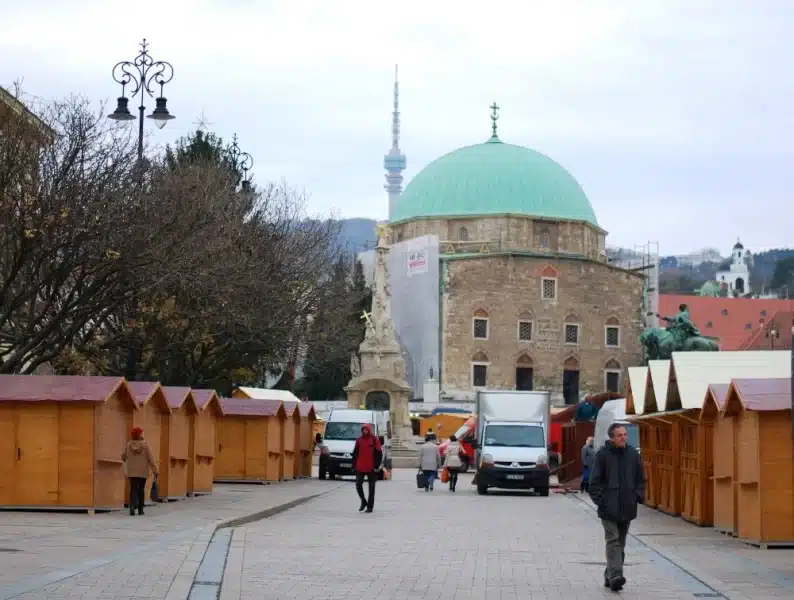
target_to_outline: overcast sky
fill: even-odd
[[[793,245],[791,200],[794,187],[793,0],[529,0],[510,2],[402,0],[398,2],[287,0],[162,0],[138,4],[113,0],[0,0],[0,86],[24,77],[24,92],[46,99],[79,92],[97,101],[114,101],[119,89],[110,75],[116,61],[134,59],[141,37],[149,38],[153,59],[171,61],[176,75],[165,91],[176,120],[151,136],[150,143],[163,144],[191,131],[203,111],[215,132],[227,139],[237,132],[241,147],[253,155],[257,181],[282,178],[310,193],[310,213],[385,219],[387,207],[382,160],[390,144],[391,95],[394,63],[400,63],[402,148],[408,159],[407,182],[427,163],[457,147],[487,140],[490,132],[489,105],[495,100],[501,107],[501,140],[538,149],[564,165],[584,187],[612,246],[659,242],[662,254],[681,253],[715,245],[727,255],[738,235],[750,250]]]

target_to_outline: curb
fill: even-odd
[[[340,483],[323,491],[305,496],[259,511],[242,516],[218,521],[204,526],[191,547],[185,560],[175,576],[172,584],[164,600],[188,600],[202,561],[216,532],[225,529],[234,528],[272,517],[315,499],[330,493],[344,485]]]

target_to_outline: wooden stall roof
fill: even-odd
[[[316,420],[316,412],[313,403],[301,401],[298,407],[300,412],[300,417],[309,417]]]
[[[701,409],[701,414],[700,419],[706,421],[713,421],[718,417],[724,406],[724,404],[730,384],[710,384],[706,392]]]
[[[222,415],[222,409],[219,398],[215,390],[209,389],[191,389],[191,393],[197,410],[202,411],[211,404],[215,404]]]
[[[642,414],[644,407],[646,389],[649,369],[648,366],[628,367],[628,383],[626,397],[626,410],[627,414]]]
[[[182,387],[166,386],[161,388],[172,411],[181,408],[186,401],[191,400],[191,404],[194,409],[196,408],[195,400],[191,393],[191,388],[187,387]]]
[[[243,387],[239,387],[235,390],[241,392],[250,399],[261,400],[275,400],[285,402],[300,402],[300,399],[291,392],[287,390],[281,390],[265,388]]]
[[[0,375],[0,402],[78,402],[105,403],[116,392],[123,390],[122,395],[137,411],[138,407],[126,381],[119,377],[80,376],[18,375]]]
[[[284,408],[286,416],[290,418],[294,416],[295,412],[299,413],[299,409],[300,401],[281,401]]]
[[[637,407],[635,403],[635,410],[636,414],[655,413],[665,410],[665,405],[670,373],[670,360],[652,360],[648,362],[648,371],[646,389],[642,411],[637,411]]]
[[[279,416],[286,417],[286,413],[282,402],[277,400],[261,400],[234,398],[222,398],[220,401],[224,417],[225,416],[256,417],[266,417]]]
[[[168,403],[164,392],[158,382],[132,381],[134,382],[126,382],[137,405],[141,407],[151,400],[158,403],[160,408],[163,412],[170,413],[171,409]]]
[[[733,379],[725,400],[723,415],[734,415],[743,410],[752,411],[778,411],[791,409],[791,380],[788,376],[784,378],[775,378]],[[785,353],[790,355],[790,351]]]
[[[627,420],[632,423],[656,423],[663,422],[668,424],[682,419],[693,423],[697,419],[693,417],[694,409],[680,409],[676,410],[641,414],[643,415],[627,415]]]
[[[586,400],[588,400],[600,410],[606,401],[623,398],[622,394],[610,392],[605,392],[600,394],[593,394],[586,396]],[[566,423],[572,421],[574,418],[578,404],[568,406],[556,413],[552,414],[551,422],[558,423]],[[467,418],[467,415],[459,415],[465,418]]]
[[[729,384],[733,378],[757,378],[784,377],[790,375],[791,355],[790,351],[734,351],[730,352],[679,352],[673,353],[669,379],[676,383],[668,387],[665,409],[694,408],[701,408],[709,384]]]

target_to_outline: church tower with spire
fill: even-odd
[[[384,187],[388,194],[389,203],[388,218],[392,221],[396,205],[402,192],[403,177],[402,173],[406,168],[406,157],[401,151],[399,146],[400,128],[399,97],[398,68],[395,64],[395,77],[393,95],[392,134],[392,145],[389,151],[384,157],[384,168],[386,172],[386,183]]]

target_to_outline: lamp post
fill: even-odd
[[[171,120],[175,118],[167,109],[167,100],[163,95],[163,86],[173,79],[173,68],[170,63],[162,61],[154,61],[148,52],[148,42],[144,38],[140,45],[140,51],[133,61],[122,61],[113,66],[112,75],[114,80],[122,86],[121,94],[117,100],[117,106],[114,112],[108,115],[109,119],[122,123],[126,123],[137,119],[129,110],[129,98],[140,97],[138,121],[138,166],[141,180],[143,176],[143,140],[144,136],[145,100],[147,95],[155,100],[156,106],[152,113],[146,117],[154,121],[155,125],[161,129]],[[126,368],[126,379],[131,380],[137,379],[137,350],[134,343],[129,345]],[[133,315],[129,322],[134,325],[136,310],[133,298]],[[159,95],[154,96],[159,85]]]
[[[250,154],[241,150],[238,144],[237,138],[237,134],[234,134],[232,143],[227,150],[227,155],[232,167],[236,174],[240,177],[242,190],[246,192],[250,191],[250,181],[249,172],[253,165],[253,160]]]
[[[765,327],[765,337],[770,340],[771,350],[775,350],[775,340],[780,338],[780,332],[776,325],[773,321],[772,323]]]

